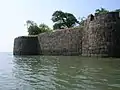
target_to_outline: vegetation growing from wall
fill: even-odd
[[[101,9],[97,9],[96,8],[95,13],[100,14],[105,14],[109,12],[108,10],[104,8],[99,8]]]
[[[52,31],[46,24],[40,24],[39,26],[33,21],[30,20],[26,21],[26,23],[28,31],[28,35],[37,35],[41,33]]]
[[[117,10],[110,11],[104,8],[99,8],[101,9],[97,9],[96,8],[95,13],[100,14],[105,14],[109,12],[120,12],[120,9],[115,9]]]
[[[73,14],[61,11],[55,11],[52,16],[52,20],[54,24],[53,27],[54,30],[59,29],[74,28],[79,28],[77,27],[82,28],[80,27],[84,26],[84,22],[86,18],[85,17],[79,18],[79,22]],[[49,28],[46,24],[43,24],[37,25],[34,21],[28,20],[27,19],[26,24],[28,31],[28,35],[37,35],[41,33],[52,31],[53,30]],[[105,14],[109,12],[120,12],[120,9],[117,9],[113,11],[110,11],[104,8],[99,8],[101,9],[96,9],[95,12],[97,14]]]
[[[117,9],[112,12],[120,12],[120,9]]]

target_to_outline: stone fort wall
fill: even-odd
[[[84,24],[85,24],[83,35],[82,44],[82,55],[87,56],[93,56],[91,55],[96,56],[96,55],[99,56],[116,56],[114,57],[120,56],[120,19],[119,12],[111,12],[107,14],[95,14],[95,16],[91,15],[89,15],[87,20],[86,20]]]
[[[42,54],[49,55],[81,55],[81,51],[82,47],[81,44],[82,46],[82,34],[81,29],[77,29],[78,28],[74,29],[68,29],[58,30],[52,33],[45,33],[38,35],[38,37],[42,53]]]
[[[16,55],[39,55],[41,50],[40,51],[40,46],[38,41],[38,37],[36,36],[29,36],[31,37],[27,36],[21,36],[16,38],[15,37],[14,43],[13,54]]]
[[[84,22],[84,27],[82,28],[69,29],[59,30],[54,31],[56,32],[47,33],[49,32],[43,33],[38,35],[38,39],[39,45],[38,43],[39,47],[37,45],[37,49],[32,43],[31,47],[35,48],[33,50],[35,53],[35,49],[39,54],[48,55],[74,55],[93,56],[112,56],[119,57],[120,55],[120,16],[119,12],[112,12],[105,14],[101,14],[89,15],[87,19]],[[26,43],[28,43],[27,42],[23,40],[22,42],[21,41],[20,39],[15,39],[14,50],[15,51],[20,47],[18,43],[20,42]],[[34,43],[34,39],[32,42],[32,40],[29,42],[33,43]],[[28,46],[30,46],[29,44],[31,43],[29,43]],[[26,41],[28,39],[27,37]],[[39,48],[38,52],[37,50]],[[23,49],[22,49],[23,51],[25,50]],[[24,49],[24,44],[23,47]],[[29,55],[29,50],[28,53]],[[35,42],[37,43],[37,41]]]

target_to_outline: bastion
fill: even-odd
[[[103,56],[112,57],[120,57],[120,16],[119,12],[110,12],[106,14],[101,14],[89,15],[87,19],[84,22],[84,26],[77,28],[73,28],[58,30],[53,31],[55,32],[50,32],[42,33],[37,36],[32,36],[34,37],[28,36],[22,36],[15,38],[14,42],[14,46],[13,53],[15,55],[73,55],[92,56],[98,56],[105,57]]]
[[[40,46],[38,41],[38,37],[36,36],[22,36],[15,38],[14,43],[13,54],[16,55],[39,55],[41,50],[40,51]]]
[[[103,14],[95,14],[95,16],[91,15],[89,15],[84,24],[85,24],[82,40],[82,55],[85,56],[102,56],[119,57],[120,55],[120,16],[119,12],[109,12],[111,13]]]

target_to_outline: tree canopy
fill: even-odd
[[[109,11],[104,8],[99,8],[101,9],[97,9],[96,8],[95,13],[102,14],[108,13]]]
[[[96,8],[95,13],[101,14],[105,14],[109,12],[120,12],[120,9],[115,9],[117,10],[110,11],[104,8],[99,8],[101,9],[97,9]]]
[[[79,22],[73,14],[61,11],[55,11],[52,16],[52,20],[54,24],[53,27],[53,29],[62,29],[74,27],[78,24],[80,25],[78,26],[84,26],[85,17],[79,18],[80,19]],[[28,31],[28,34],[31,35],[35,35],[46,32],[51,31],[53,31],[45,24],[43,24],[37,25],[34,21],[28,20],[27,19],[26,23]],[[100,14],[105,14],[109,12],[120,12],[120,9],[117,9],[113,11],[110,11],[104,8],[99,8],[101,9],[97,9],[96,8],[95,13]]]
[[[120,9],[116,9],[115,12],[120,12]]]
[[[53,29],[61,29],[74,27],[75,25],[79,23],[76,18],[73,14],[60,11],[55,11],[52,16],[52,21],[54,22]]]
[[[28,34],[31,35],[38,35],[38,34],[46,32],[51,30],[48,26],[44,24],[40,24],[39,27],[34,21],[28,20],[27,19],[26,23],[28,31]]]
[[[53,30],[49,28],[46,24],[43,23],[39,25],[39,28],[41,32],[39,33],[42,33],[51,31]]]

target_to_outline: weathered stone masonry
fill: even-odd
[[[85,22],[85,26],[83,34],[82,47],[82,55],[87,56],[115,56],[115,57],[120,56],[120,20],[119,13],[117,12],[111,12],[107,14],[101,14],[93,16],[90,15],[86,21]]]
[[[40,51],[40,46],[38,41],[38,37],[36,36],[32,36],[30,37],[26,36],[23,36],[15,38],[14,42],[14,46],[13,53],[15,55],[39,55],[41,50]]]
[[[59,30],[53,33],[44,33],[39,35],[38,38],[39,40],[42,53],[42,54],[49,55],[81,55],[81,50],[82,46],[81,48],[82,42],[82,34],[80,29],[65,29],[63,30]]]
[[[107,14],[95,14],[95,16],[91,15],[88,16],[88,19],[85,20],[84,27],[82,30],[81,28],[71,29],[57,30],[54,32],[50,32],[39,34],[38,37],[35,38],[31,40],[31,37],[24,37],[24,39],[20,37],[15,39],[14,46],[14,53],[15,55],[32,54],[52,55],[74,55],[93,56],[111,56],[120,57],[120,20],[119,13],[117,12],[111,12]],[[33,49],[30,49],[31,48]]]

